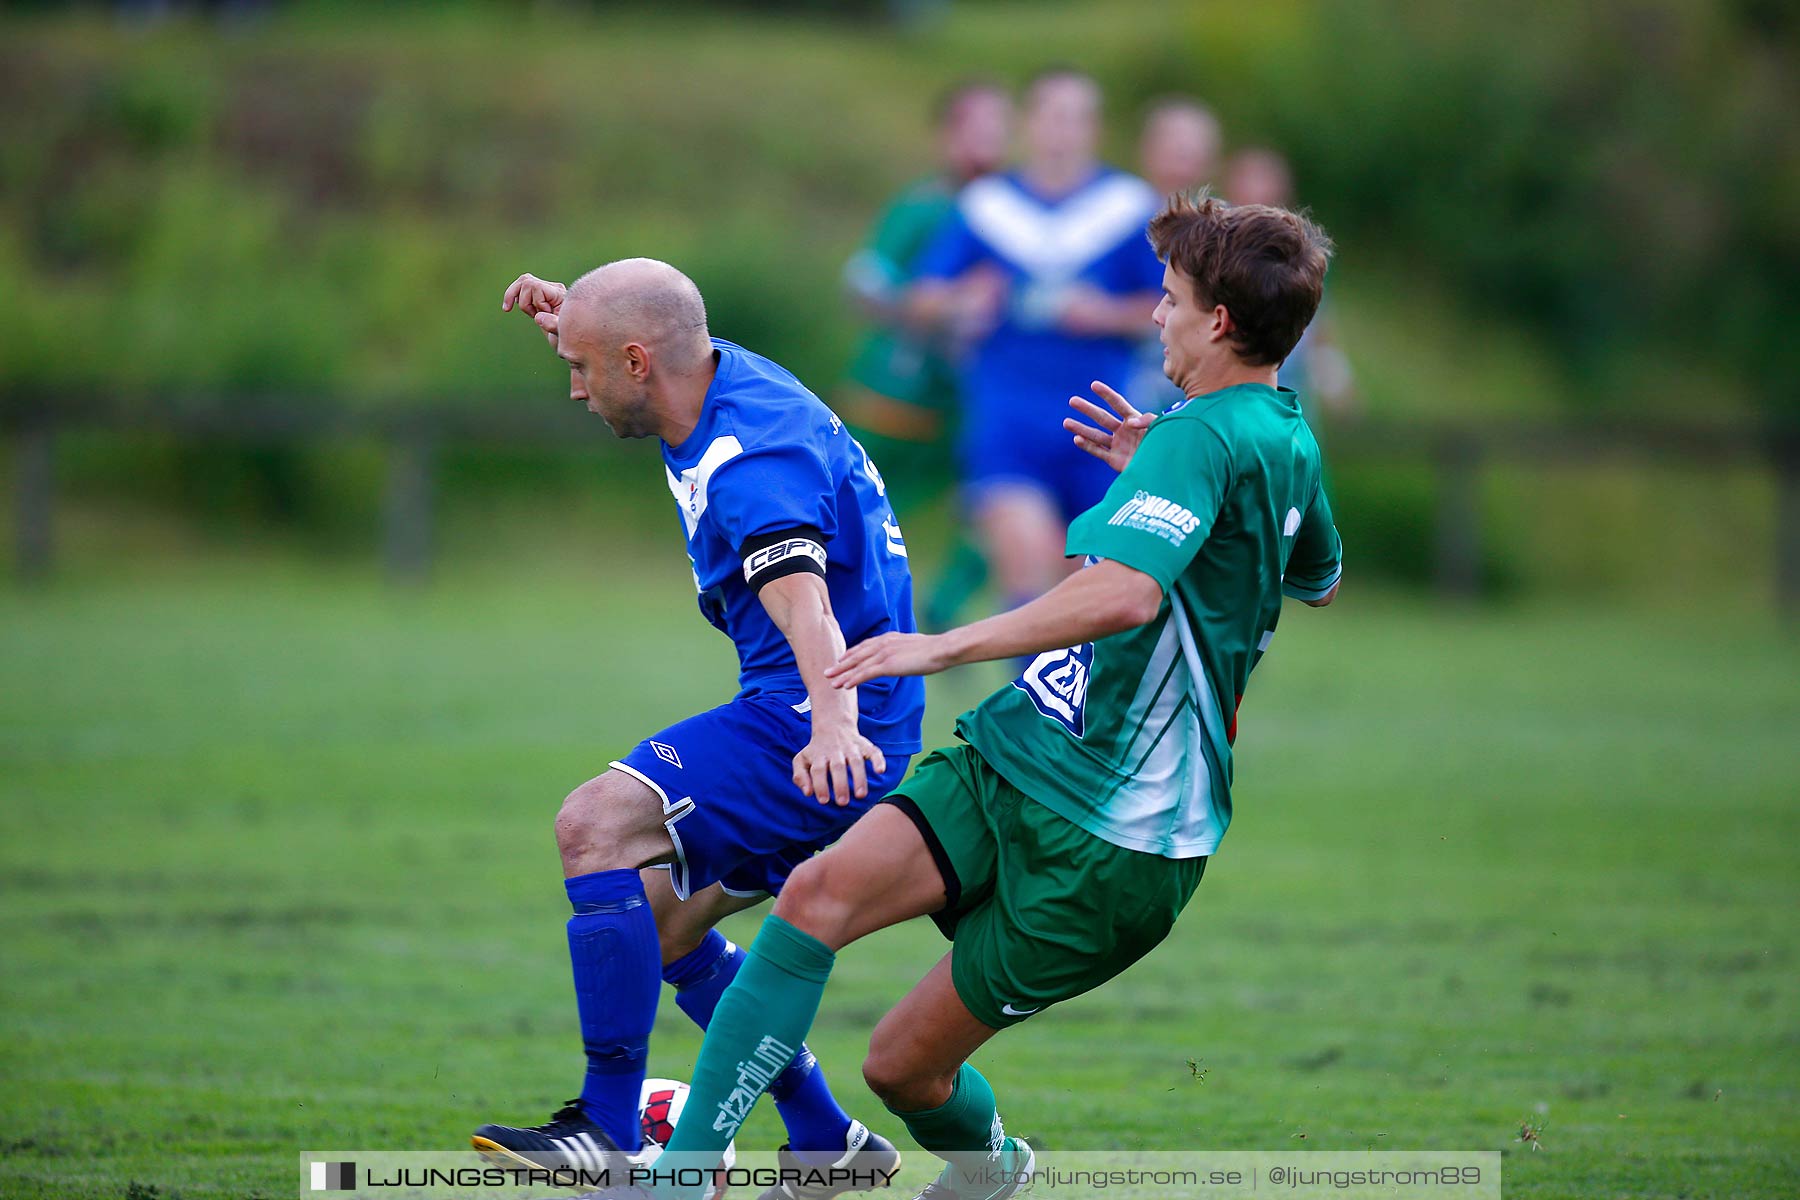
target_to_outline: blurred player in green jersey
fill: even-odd
[[[857,349],[840,394],[839,410],[895,488],[891,498],[900,517],[938,495],[953,479],[949,432],[958,410],[959,384],[953,362],[959,343],[986,330],[952,325],[934,333],[908,326],[899,300],[912,281],[915,259],[943,225],[962,186],[998,168],[1007,156],[1012,116],[1010,96],[995,82],[971,79],[949,89],[935,109],[940,169],[899,192],[879,215],[864,244],[845,266],[846,286],[871,325]],[[925,598],[922,615],[927,627],[946,626],[986,578],[985,562],[973,544],[959,538],[933,590]]]
[[[871,931],[931,913],[953,948],[874,1030],[864,1077],[920,1144],[951,1164],[919,1195],[930,1200],[1003,1200],[1030,1179],[1033,1148],[1004,1132],[991,1086],[966,1060],[996,1032],[1108,981],[1162,941],[1191,897],[1231,818],[1232,743],[1245,682],[1273,639],[1284,595],[1321,607],[1337,594],[1342,552],[1321,480],[1321,458],[1294,391],[1277,386],[1275,373],[1318,308],[1330,243],[1306,218],[1281,209],[1176,198],[1149,223],[1150,238],[1165,266],[1157,323],[1167,372],[1186,398],[1159,415],[1141,414],[1103,383],[1094,388],[1112,411],[1078,398],[1071,403],[1094,424],[1067,422],[1079,445],[1120,472],[1104,499],[1072,523],[1066,549],[1089,563],[1043,596],[1010,612],[941,634],[887,634],[852,647],[827,674],[842,687],[881,677],[932,673],[963,662],[1035,655],[1025,673],[958,720],[962,744],[937,751],[837,844],[795,870],[707,1031],[688,1107],[670,1146],[671,1163],[712,1161],[748,1113],[771,1066],[804,1040],[839,949]]]

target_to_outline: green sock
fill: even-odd
[[[723,993],[708,1026],[684,1111],[666,1151],[670,1164],[713,1166],[769,1083],[787,1066],[807,1036],[836,956],[824,944],[774,914],[766,918],[733,983]],[[694,1189],[658,1187],[658,1195],[684,1200],[701,1196],[704,1185]]]
[[[957,1073],[950,1098],[939,1107],[918,1112],[904,1112],[891,1109],[903,1122],[921,1147],[956,1165],[982,1162],[999,1153],[1004,1146],[1004,1135],[993,1090],[981,1073],[965,1062]]]

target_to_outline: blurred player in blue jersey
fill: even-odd
[[[967,409],[957,442],[965,505],[1004,600],[1013,606],[1052,587],[1069,569],[1063,553],[1066,522],[1101,499],[1112,472],[1075,446],[1060,425],[1068,396],[1098,379],[1127,379],[1135,347],[1160,296],[1161,268],[1144,235],[1159,198],[1142,179],[1104,166],[1096,156],[1100,127],[1100,93],[1097,83],[1081,72],[1061,68],[1042,73],[1029,84],[1024,96],[1026,160],[1022,169],[977,180],[962,191],[952,216],[915,265],[920,280],[908,298],[909,315],[921,324],[967,319],[971,302],[990,297],[986,334],[973,347],[964,376]],[[997,268],[1005,288],[990,286]]]
[[[665,263],[635,258],[601,267],[567,287],[525,275],[508,288],[502,305],[528,313],[570,367],[571,394],[623,438],[658,437],[704,617],[737,646],[740,692],[729,702],[655,734],[568,795],[554,823],[573,915],[567,930],[588,1070],[580,1094],[540,1127],[481,1126],[474,1147],[497,1160],[599,1169],[640,1148],[639,1098],[661,982],[675,986],[677,1004],[704,1029],[744,955],[712,926],[778,891],[791,870],[837,837],[900,781],[919,746],[924,690],[918,679],[887,679],[844,693],[823,676],[850,642],[914,628],[906,548],[876,467],[834,414],[782,367],[737,345],[709,337],[701,293],[687,277]],[[798,1161],[877,1173],[898,1163],[895,1147],[843,1113],[803,1047],[771,1085]],[[841,1189],[788,1192],[806,1197],[834,1196]]]

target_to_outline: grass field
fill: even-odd
[[[1012,1127],[1061,1148],[1502,1149],[1509,1197],[1793,1197],[1800,1185],[1800,640],[1761,617],[1621,613],[1603,606],[1451,611],[1350,588],[1334,610],[1290,612],[1244,710],[1234,829],[1172,940],[1115,986],[1024,1024],[982,1053]],[[683,591],[684,564],[532,581],[457,577],[418,597],[389,594],[365,575],[269,566],[0,593],[0,1196],[288,1197],[300,1149],[456,1147],[479,1120],[539,1119],[576,1088],[579,1071],[551,817],[564,792],[640,736],[728,693],[729,647],[699,624]],[[812,1041],[852,1108],[890,1136],[905,1135],[862,1089],[856,1065],[873,1021],[942,950],[920,921],[848,950]],[[652,1055],[657,1073],[686,1075],[699,1038],[666,1003]],[[995,677],[967,673],[935,688],[929,738]],[[781,1140],[765,1105],[740,1140],[756,1148]],[[1539,1150],[1517,1140],[1523,1121],[1541,1127]]]

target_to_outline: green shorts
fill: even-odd
[[[1206,858],[1172,859],[1116,846],[1084,830],[1013,787],[971,746],[960,744],[932,752],[888,799],[915,821],[944,879],[949,903],[934,918],[952,943],[952,977],[957,993],[977,1019],[995,1028],[1005,1028],[1053,1004],[1093,990],[1141,958],[1165,938],[1201,880]]]

